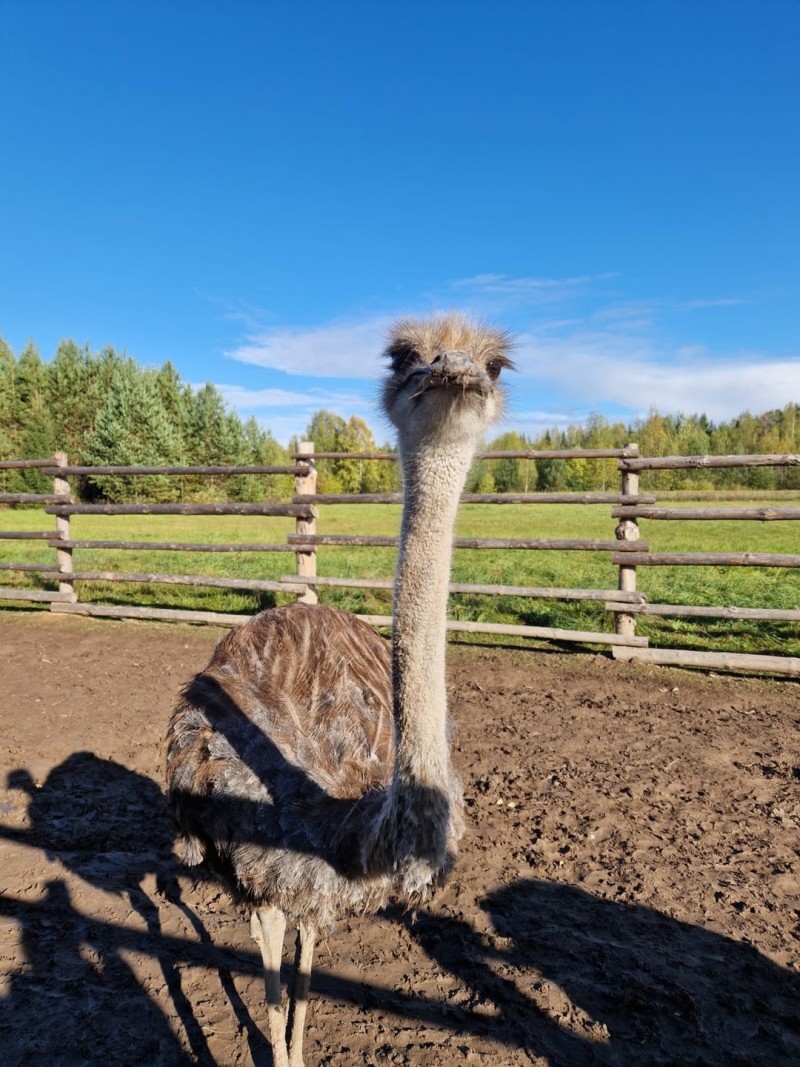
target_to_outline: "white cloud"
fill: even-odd
[[[724,298],[720,299],[695,299],[676,304],[677,310],[693,310],[737,306],[751,304],[750,300],[742,298]]]
[[[704,412],[717,421],[735,416],[743,410],[762,411],[800,399],[800,358],[776,358],[765,352],[720,352],[694,342],[681,312],[732,307],[749,302],[741,298],[675,300],[670,298],[631,299],[615,285],[613,294],[603,283],[618,276],[611,273],[554,278],[485,273],[453,281],[442,289],[433,306],[447,293],[469,311],[500,311],[517,338],[515,358],[520,374],[507,377],[510,400],[506,424],[530,430],[582,421],[593,411],[615,412],[608,417],[632,418],[654,407],[665,413]],[[324,407],[346,415],[357,413],[373,424],[377,421],[374,382],[384,370],[379,356],[395,313],[344,318],[316,326],[264,327],[245,321],[246,337],[225,355],[244,364],[311,380],[307,393],[278,388],[248,389],[238,386],[218,386],[226,400],[240,411],[253,412],[280,437],[303,431],[314,411]],[[353,379],[347,391],[326,388],[326,379]],[[544,314],[545,307],[557,308],[556,314]]]
[[[338,321],[315,327],[292,327],[264,328],[250,333],[244,343],[225,353],[227,357],[237,361],[290,374],[340,378],[370,379],[378,377],[383,369],[379,355],[385,345],[386,334],[392,316],[374,316],[352,321]]]
[[[508,275],[487,273],[452,281],[452,287],[458,289],[470,289],[491,294],[526,295],[535,294],[544,291],[552,296],[554,291],[573,290],[577,287],[588,285],[593,282],[607,280],[616,276],[614,271],[595,275],[580,275],[563,279],[528,277],[513,277]]]
[[[714,420],[727,419],[747,409],[756,412],[782,406],[800,396],[800,358],[776,360],[754,352],[717,357],[701,346],[689,345],[667,351],[647,338],[609,331],[578,331],[565,337],[543,339],[529,334],[521,338],[515,358],[523,377],[540,382],[572,402],[584,402],[594,411],[612,405],[640,414],[654,407],[663,413],[704,412]]]
[[[262,427],[270,430],[278,440],[287,443],[292,436],[301,436],[315,413],[321,409],[330,410],[347,418],[354,414],[363,418],[380,434],[383,429],[373,396],[358,393],[314,388],[306,392],[298,392],[277,388],[253,389],[238,385],[216,384],[215,386],[228,406],[234,409],[244,418],[254,416]]]
[[[225,403],[239,410],[252,410],[303,406],[307,403],[309,398],[307,393],[297,393],[277,388],[251,389],[239,385],[217,384],[216,387],[224,399]]]

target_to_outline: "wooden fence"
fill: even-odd
[[[320,588],[390,589],[391,580],[364,577],[342,578],[317,574],[318,550],[323,547],[396,547],[398,538],[317,533],[319,510],[330,504],[399,503],[397,493],[349,495],[316,493],[316,460],[337,458],[396,461],[396,456],[384,453],[315,453],[311,442],[303,442],[293,457],[293,466],[96,467],[70,466],[63,452],[47,459],[0,462],[0,469],[36,468],[53,478],[52,494],[0,493],[0,504],[41,504],[56,522],[53,530],[0,532],[0,541],[18,539],[46,540],[55,553],[54,564],[0,562],[0,570],[35,574],[59,586],[54,590],[0,587],[0,601],[43,601],[58,613],[229,624],[242,623],[248,616],[195,610],[87,603],[78,599],[79,584],[85,581],[160,583],[283,593],[314,603]],[[800,555],[735,553],[658,553],[640,539],[638,521],[724,520],[779,521],[800,519],[800,507],[724,507],[681,508],[657,506],[656,497],[638,492],[641,470],[798,465],[800,455],[641,457],[635,444],[622,449],[498,452],[483,453],[481,459],[616,459],[620,477],[619,493],[555,493],[463,494],[464,503],[609,505],[616,524],[613,539],[457,538],[455,549],[606,552],[618,572],[617,589],[590,589],[451,583],[451,593],[599,601],[615,620],[612,632],[448,620],[448,629],[611,646],[616,658],[721,668],[737,668],[800,675],[800,658],[650,647],[648,639],[635,633],[638,616],[680,616],[800,622],[800,609],[745,608],[649,603],[636,586],[639,566],[697,566],[800,567]],[[296,491],[288,503],[81,504],[74,500],[69,479],[88,474],[131,475],[293,475]],[[70,516],[83,514],[130,515],[229,515],[280,516],[294,521],[294,529],[279,543],[206,543],[73,539]],[[101,549],[206,552],[293,553],[296,573],[275,580],[178,574],[75,569],[74,553]],[[391,616],[361,615],[374,626],[390,626]]]

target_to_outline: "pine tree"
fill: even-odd
[[[179,435],[163,405],[154,373],[140,370],[131,359],[117,364],[113,383],[97,415],[93,429],[88,436],[84,454],[88,463],[99,465],[170,465],[179,463],[181,446]],[[157,500],[169,499],[174,491],[165,476],[144,476],[92,475],[90,481],[108,500],[117,501],[134,498]]]
[[[0,336],[0,459],[13,458],[16,449],[16,445],[12,426],[15,420],[17,404],[16,395],[16,361],[11,347]]]
[[[52,416],[55,439],[58,445],[58,450],[66,452],[73,461],[77,461],[83,447],[85,436],[92,425],[95,413],[94,395],[88,384],[91,372],[88,349],[78,349],[74,341],[69,340],[60,342],[53,359],[47,366],[46,383],[49,406]]]

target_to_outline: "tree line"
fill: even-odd
[[[246,420],[227,408],[220,393],[211,382],[197,388],[184,383],[169,360],[157,368],[147,368],[109,346],[96,353],[69,340],[60,343],[51,361],[44,361],[32,342],[18,354],[0,337],[0,460],[49,457],[56,451],[66,452],[72,465],[84,466],[207,466],[246,465],[291,466],[297,438],[286,448],[253,417]],[[292,476],[160,476],[87,475],[75,483],[81,500],[133,501],[286,499],[293,491]],[[392,491],[398,478],[394,463],[342,459],[320,462],[319,491],[341,493]],[[314,440],[319,451],[359,452],[380,450],[367,423],[355,416],[347,420],[329,411],[315,413],[302,439]],[[0,492],[50,492],[53,480],[35,469],[0,471]]]
[[[149,369],[109,346],[96,353],[69,340],[60,343],[51,361],[44,361],[31,342],[17,356],[0,337],[0,459],[43,458],[63,450],[76,465],[290,465],[297,438],[285,449],[268,429],[227,409],[221,394],[210,382],[196,389],[183,382],[171,362]],[[633,422],[611,421],[597,412],[584,422],[531,435],[507,431],[486,444],[489,451],[618,448],[635,441],[645,456],[800,452],[798,405],[792,404],[754,416],[748,412],[716,425],[704,415],[662,415],[655,411]],[[181,477],[135,477],[90,475],[75,485],[81,499],[130,500],[286,499],[293,487],[291,476]],[[466,489],[471,492],[616,491],[620,482],[615,460],[482,460],[473,467]],[[800,488],[800,469],[753,468],[642,472],[641,489],[765,489]],[[395,463],[346,458],[318,462],[320,493],[370,493],[398,490],[399,470]],[[313,416],[301,439],[312,440],[317,451],[353,453],[395,450],[389,442],[378,446],[367,422],[321,409]],[[0,492],[48,492],[52,480],[34,469],[0,471]]]

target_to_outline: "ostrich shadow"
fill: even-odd
[[[171,854],[173,836],[162,792],[152,779],[90,752],[76,752],[52,769],[39,789],[23,767],[9,773],[7,787],[27,793],[29,830],[0,826],[0,837],[42,850],[92,886],[125,898],[146,924],[147,935],[196,1062],[214,1064],[206,1038],[181,985],[180,974],[170,951],[165,949],[158,906],[142,886],[147,876],[155,877],[156,893],[181,910],[204,945],[211,945],[211,938],[198,916],[183,902],[177,876],[179,867]],[[159,1052],[153,1062],[185,1062],[185,1057],[162,1012],[149,997],[120,953],[125,937],[115,937],[113,926],[85,917],[73,907],[66,884],[61,879],[48,882],[44,898],[31,904],[3,898],[0,909],[20,921],[26,965],[15,978],[12,996],[2,1002],[2,1014],[11,1025],[25,1004],[35,1008],[39,999],[43,1008],[30,1017],[39,1018],[39,1041],[45,1041],[55,1064],[65,1039],[61,1024],[76,1032],[76,1019],[85,1015],[95,994],[105,1006],[100,1014],[112,1017],[120,1011],[108,998],[125,1003],[125,1026]],[[222,986],[247,1037],[255,1062],[264,1062],[268,1043],[251,1018],[234,985],[230,968],[220,967]],[[85,1020],[86,1030],[92,1030],[97,1007]],[[141,1048],[132,1047],[129,1054],[140,1056]],[[119,1062],[119,1050],[110,1057]],[[53,997],[59,1010],[53,1013]]]
[[[547,1060],[551,1067],[633,1067],[693,1064],[709,1067],[776,1067],[800,1064],[800,975],[774,963],[750,945],[671,918],[649,907],[602,900],[573,885],[526,879],[495,891],[480,902],[504,944],[502,948],[460,919],[428,913],[400,917],[428,955],[472,990],[474,997],[497,1005],[498,1018],[487,1021],[487,1030],[496,1040]]]

